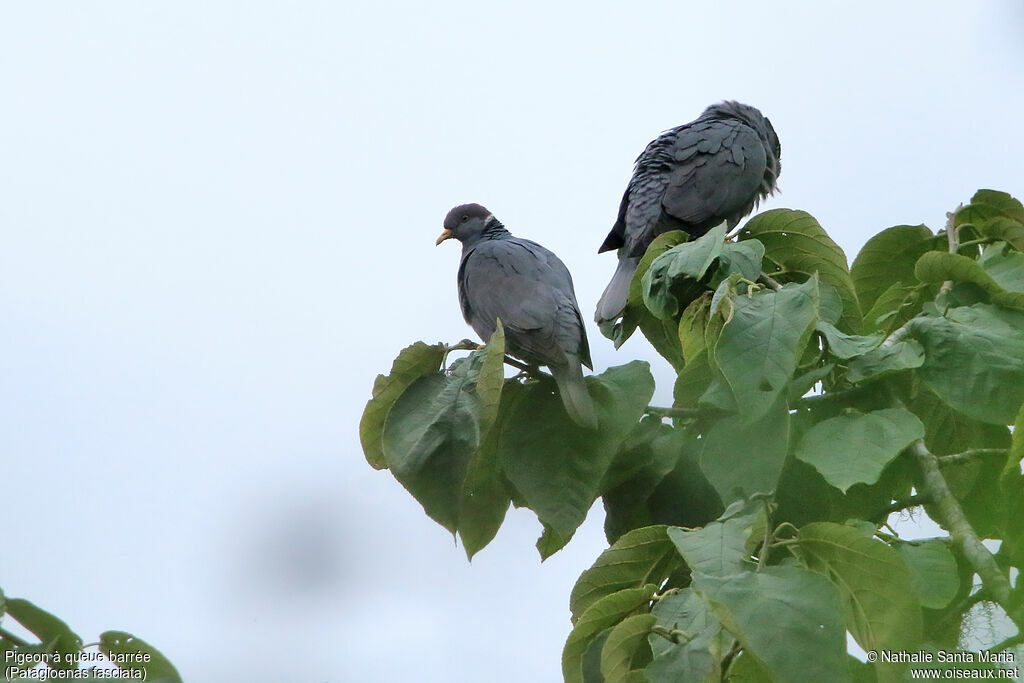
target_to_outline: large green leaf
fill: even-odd
[[[758,493],[769,493],[775,489],[788,452],[790,417],[786,395],[782,394],[761,418],[751,421],[742,416],[730,415],[718,420],[702,438],[703,448],[700,459],[701,470],[725,504]]]
[[[613,627],[602,649],[601,660],[601,671],[607,683],[626,683],[631,679],[630,674],[636,666],[638,658],[642,660],[641,664],[645,665],[650,659],[650,653],[646,638],[657,621],[656,617],[649,613],[630,616]]]
[[[418,378],[437,372],[443,360],[445,349],[443,344],[428,345],[422,342],[417,342],[402,350],[394,361],[389,376],[379,375],[375,381],[371,398],[364,409],[359,428],[360,438],[366,459],[376,469],[387,468],[381,441],[385,422],[388,414],[402,393]]]
[[[753,566],[747,546],[752,532],[759,523],[763,529],[764,519],[764,505],[759,502],[748,503],[744,501],[737,501],[728,508],[719,519],[700,529],[689,530],[671,526],[667,531],[668,536],[693,572],[699,572],[711,576],[725,577],[748,570]]]
[[[718,263],[715,274],[710,283],[712,287],[717,287],[718,283],[731,275],[737,275],[752,282],[758,279],[762,271],[762,263],[765,252],[765,246],[755,238],[740,242],[725,242],[718,257]]]
[[[1012,424],[1024,398],[1024,313],[985,304],[949,309],[944,317],[924,316],[914,319],[910,325],[910,333],[925,348],[925,362],[917,372],[927,386],[949,405],[963,414],[981,421],[1004,425]]]
[[[895,550],[910,570],[912,581],[922,607],[933,609],[944,609],[956,596],[959,588],[958,568],[956,560],[949,547],[949,539],[931,538],[900,543],[895,546]]]
[[[914,283],[914,266],[921,255],[934,248],[934,234],[924,225],[900,225],[886,229],[869,239],[853,261],[850,272],[861,306],[869,312],[883,293],[897,283]],[[873,318],[865,317],[870,325]]]
[[[669,249],[655,259],[642,277],[643,295],[644,304],[656,318],[671,319],[687,302],[680,302],[677,296],[677,281],[683,279],[700,280],[722,252],[727,226],[724,222],[692,242],[682,243]]]
[[[824,522],[806,525],[799,531],[797,551],[807,567],[831,578],[842,594],[847,629],[864,650],[914,651],[921,643],[921,611],[910,572],[900,557],[891,547],[849,526]],[[902,680],[903,666],[881,662],[875,667],[881,682]]]
[[[604,597],[592,604],[580,615],[566,641],[562,655],[562,670],[565,683],[583,683],[582,657],[591,643],[602,632],[618,623],[631,614],[647,606],[657,587],[652,583],[639,588],[625,589]]]
[[[638,422],[654,391],[654,381],[646,362],[635,361],[626,365],[610,368],[600,375],[587,378],[588,388],[598,414],[600,429],[595,431],[576,426],[567,419],[551,382],[535,382],[527,385],[510,407],[508,419],[502,422],[499,449],[503,472],[525,502],[545,526],[545,535],[538,546],[544,558],[565,545],[582,522],[600,491],[600,486],[622,443]]]
[[[144,641],[128,633],[117,631],[108,631],[101,634],[99,640],[99,647],[120,669],[145,675],[145,680],[157,683],[182,683],[180,675],[168,659],[158,650]],[[138,661],[140,655],[146,659]]]
[[[818,422],[804,434],[795,450],[796,457],[814,466],[830,484],[845,492],[852,486],[859,483],[871,484],[877,481],[886,465],[911,443],[924,437],[925,427],[915,415],[900,407],[863,413],[844,414]]]
[[[731,319],[725,324],[714,348],[715,362],[731,387],[743,417],[751,421],[762,417],[781,395],[785,395],[803,349],[803,341],[816,321],[818,298],[817,277],[811,277],[806,283],[785,285],[779,290],[763,290],[751,295],[739,295],[731,297],[733,311]]]
[[[570,608],[574,622],[593,604],[606,596],[628,588],[638,588],[647,584],[661,585],[682,562],[667,534],[665,526],[651,526],[638,529],[625,534],[609,548],[602,553],[592,567],[583,572],[572,589],[570,600]]]
[[[839,591],[833,583],[821,575],[798,567],[770,566],[761,569],[723,578],[694,574],[694,586],[710,603],[714,614],[722,624],[741,644],[746,652],[756,657],[777,681],[826,681],[840,683],[851,680],[846,660],[846,642]]]
[[[652,633],[648,638],[654,658],[645,670],[649,681],[687,681],[717,683],[721,680],[720,663],[725,653],[722,647],[721,626],[703,599],[691,588],[685,588],[665,595],[656,602],[652,610],[657,625],[673,634],[674,638],[668,637],[662,633]]]
[[[779,277],[792,281],[794,275],[809,277],[817,273],[819,281],[836,289],[843,303],[843,313],[838,325],[844,332],[857,333],[861,332],[861,308],[844,252],[809,213],[802,211],[783,209],[775,209],[760,214],[752,218],[744,227],[739,236],[740,240],[757,239],[765,246],[767,258],[778,264],[786,272]]]
[[[462,491],[468,464],[480,444],[479,413],[479,399],[474,390],[481,363],[480,355],[457,360],[452,366],[450,374],[438,373],[421,377],[413,382],[394,404],[385,422],[382,441],[386,461],[393,474],[422,505],[428,515],[454,534],[457,530]]]
[[[499,319],[496,331],[480,354],[481,360],[475,386],[475,392],[479,402],[478,416],[481,444],[468,462],[458,510],[458,533],[469,560],[494,538],[502,524],[510,503],[510,499],[500,467],[500,459],[497,447],[501,426],[497,425],[504,384],[504,331]],[[515,382],[508,382],[514,391],[521,386]]]

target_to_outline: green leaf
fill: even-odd
[[[821,575],[797,567],[769,566],[762,569],[724,578],[694,574],[694,586],[709,602],[715,615],[722,624],[741,644],[746,652],[756,657],[777,681],[826,681],[840,683],[850,680],[846,659],[846,641],[839,593],[835,585]]]
[[[1024,205],[1018,200],[1007,193],[999,191],[987,189],[982,189],[977,191],[971,200],[971,205],[977,206],[982,205],[996,210],[998,214],[1018,221],[1024,223]]]
[[[939,283],[949,280],[976,285],[989,294],[992,303],[1016,309],[1024,309],[1024,293],[1007,291],[976,261],[963,255],[944,252],[928,252],[920,258],[915,269],[915,274],[920,281],[928,283]]]
[[[796,369],[802,344],[816,319],[818,298],[817,278],[813,277],[801,285],[787,284],[777,291],[763,290],[750,296],[742,295],[732,297],[734,313],[725,325],[714,349],[715,363],[725,377],[735,396],[742,415],[748,420],[758,420],[788,389],[788,385]]]
[[[925,427],[914,414],[898,407],[865,413],[846,414],[824,420],[811,427],[802,437],[795,450],[796,457],[814,466],[830,484],[845,492],[852,486],[859,483],[871,484],[877,481],[886,465],[911,443],[924,437]]]
[[[635,361],[626,365],[610,368],[600,375],[586,378],[598,414],[600,429],[596,431],[578,427],[566,418],[560,401],[549,382],[529,383],[510,407],[508,419],[504,420],[498,448],[504,473],[523,499],[547,528],[541,553],[544,558],[565,545],[582,522],[600,491],[600,486],[622,443],[638,422],[654,391],[654,381],[646,362]]]
[[[642,280],[652,262],[668,249],[689,239],[689,235],[680,229],[661,234],[655,238],[642,257],[630,285],[627,303],[620,321],[612,323],[605,323],[600,326],[602,334],[613,341],[617,350],[629,338],[638,326],[657,352],[665,358],[677,371],[683,367],[683,360],[675,331],[674,322],[658,319],[644,306]]]
[[[916,341],[912,339],[906,339],[894,343],[888,346],[881,346],[853,360],[850,364],[847,379],[852,382],[857,383],[876,378],[884,374],[916,368],[921,366],[925,360],[924,348]]]
[[[55,669],[72,669],[76,667],[75,663],[67,659],[68,654],[79,652],[82,648],[82,640],[66,623],[54,615],[40,608],[28,600],[17,598],[7,598],[6,603],[6,613],[39,639],[46,653],[55,653],[60,656],[48,660]]]
[[[727,225],[723,222],[692,242],[683,243],[673,247],[657,257],[642,277],[643,299],[645,306],[656,318],[667,319],[673,318],[682,305],[675,293],[676,281],[682,279],[700,280],[722,252]]]
[[[666,533],[666,527],[658,525],[637,529],[623,535],[609,548],[602,553],[592,567],[583,572],[572,589],[570,600],[570,608],[574,623],[594,603],[609,595],[628,588],[638,588],[648,584],[661,585],[682,562]]]
[[[730,665],[725,680],[729,683],[767,683],[773,680],[770,673],[760,661],[746,651],[741,651]]]
[[[762,263],[765,252],[765,246],[755,238],[741,242],[725,242],[718,258],[718,264],[715,276],[711,282],[712,286],[734,274],[755,283],[762,273]]]
[[[499,319],[496,330],[481,353],[480,370],[476,380],[475,391],[479,401],[479,428],[483,438],[479,448],[470,458],[462,488],[458,514],[458,533],[469,560],[496,536],[510,504],[510,500],[501,471],[497,445],[500,429],[497,425],[504,383],[504,331]],[[518,383],[510,382],[509,386],[519,387]]]
[[[173,665],[161,652],[144,641],[128,633],[117,631],[108,631],[101,634],[99,640],[99,648],[105,654],[121,669],[145,674],[146,680],[158,683],[181,683],[182,679]]]
[[[986,246],[979,258],[978,263],[991,278],[1005,291],[1019,293],[1024,292],[1024,253],[1010,249],[1006,242],[999,242]]]
[[[1024,250],[1024,222],[1000,216],[997,216],[983,222],[979,229],[982,235],[989,238],[1005,241],[1013,246],[1016,250]]]
[[[1021,464],[1024,460],[1024,405],[1022,405],[1015,419],[1012,439],[1007,458],[1000,476],[1001,488],[1007,489],[1006,483],[1016,481],[1021,474]]]
[[[591,642],[603,631],[613,626],[635,611],[646,608],[657,587],[653,583],[642,587],[618,591],[595,602],[579,617],[567,639],[562,656],[562,670],[565,683],[583,683],[582,658]]]
[[[921,312],[924,285],[905,286],[902,282],[896,282],[881,294],[870,309],[864,316],[866,328],[877,330],[887,335]]]
[[[601,670],[607,683],[625,683],[629,680],[634,661],[638,656],[638,651],[648,648],[646,639],[657,620],[652,614],[639,614],[627,618],[613,627],[602,649],[601,660]]]
[[[747,542],[756,526],[764,523],[764,505],[760,502],[735,501],[720,518],[701,529],[687,530],[676,527],[669,528],[666,533],[693,572],[699,572],[711,576],[723,577],[749,570],[753,566],[747,548]]]
[[[886,229],[869,239],[855,259],[850,271],[860,302],[864,309],[870,311],[882,295],[896,284],[914,282],[914,267],[920,256],[934,248],[934,234],[924,225],[900,225]],[[870,323],[874,320],[870,314],[864,319]]]
[[[648,638],[654,658],[645,671],[649,681],[697,681],[718,683],[721,679],[720,662],[725,653],[722,646],[721,626],[704,601],[692,588],[685,588],[665,595],[655,603],[651,613],[657,618],[657,625],[669,631],[679,632],[676,643],[660,634],[652,633]]]
[[[878,335],[865,336],[845,334],[827,322],[818,321],[815,329],[825,337],[830,353],[840,359],[848,359],[865,354],[878,346],[882,341],[882,337]]]
[[[1000,308],[986,304],[949,309],[944,317],[921,316],[910,323],[910,333],[925,349],[925,362],[917,372],[925,384],[947,404],[967,416],[986,422],[1003,425],[1012,424],[1024,399],[1024,313]]]
[[[466,357],[453,364],[451,374],[439,373],[422,377],[413,382],[395,403],[385,422],[382,441],[386,461],[395,477],[421,504],[429,516],[454,534],[457,530],[462,490],[468,465],[480,443],[479,416],[479,400],[473,389],[476,379],[472,361]]]
[[[843,313],[838,326],[846,332],[859,333],[861,328],[861,308],[844,252],[809,213],[787,209],[775,209],[760,214],[749,220],[739,235],[740,240],[758,239],[766,247],[766,256],[790,274],[801,274],[808,278],[817,273],[820,282],[836,288],[843,303]]]
[[[933,609],[944,609],[956,597],[959,587],[958,569],[956,560],[948,545],[948,539],[933,538],[900,543],[895,546],[896,552],[910,570],[911,579],[922,607]]]
[[[759,418],[752,422],[741,416],[730,415],[719,419],[702,439],[703,447],[700,460],[701,470],[722,499],[726,503],[758,493],[770,493],[775,489],[788,452],[790,417],[785,394],[779,396],[770,409]]]
[[[402,350],[392,365],[389,376],[379,375],[375,381],[371,398],[366,405],[359,426],[360,440],[368,463],[376,469],[383,469],[387,467],[382,445],[382,433],[387,416],[394,404],[405,390],[418,378],[437,372],[443,360],[445,349],[443,344],[428,345],[422,342],[417,342]]]
[[[915,651],[921,643],[921,610],[908,568],[895,551],[883,542],[877,541],[848,526],[824,522],[806,525],[799,531],[797,551],[807,567],[831,578],[841,591],[847,628],[860,646],[866,650]],[[880,681],[901,681],[904,666],[879,662],[875,667]]]

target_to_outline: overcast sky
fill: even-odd
[[[460,202],[483,202],[516,234],[544,243],[569,265],[587,319],[614,267],[614,255],[595,253],[613,220],[634,159],[651,138],[725,98],[753,104],[770,117],[783,145],[781,193],[761,207],[806,208],[852,256],[871,234],[900,222],[941,227],[946,212],[984,186],[1024,195],[1024,7],[1018,2],[674,3],[506,3],[178,2],[2,3],[0,24],[0,446],[5,486],[0,584],[9,596],[26,597],[64,618],[90,643],[103,629],[128,629],[165,651],[188,681],[555,681],[569,624],[568,595],[574,580],[604,548],[600,504],[567,548],[541,565],[533,544],[541,527],[528,511],[511,512],[497,539],[472,562],[387,472],[374,472],[363,460],[356,427],[374,379],[408,343],[471,337],[456,300],[457,244],[433,245],[447,209]],[[590,325],[595,370],[654,355],[639,335],[618,352]],[[669,401],[672,376],[658,361],[659,401]]]

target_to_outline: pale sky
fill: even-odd
[[[761,206],[808,209],[852,256],[871,234],[900,222],[941,227],[946,212],[984,186],[1024,196],[1024,7],[1018,2],[676,2],[483,4],[479,3],[180,2],[2,3],[0,13],[0,446],[6,485],[0,587],[62,616],[89,643],[104,629],[126,629],[162,649],[190,682],[557,681],[571,586],[605,546],[600,504],[567,548],[541,565],[533,544],[541,528],[529,511],[511,512],[496,540],[469,565],[462,551],[387,472],[375,472],[363,461],[356,426],[375,377],[406,344],[469,337],[456,300],[457,246],[433,247],[447,209],[460,202],[483,202],[513,231],[555,250],[571,269],[586,319],[614,268],[614,255],[596,253],[616,213],[634,159],[652,137],[725,98],[753,104],[770,117],[782,143],[782,193]],[[618,352],[590,325],[595,370],[654,355],[639,335]],[[672,375],[656,360],[657,401],[670,401]]]

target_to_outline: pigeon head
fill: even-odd
[[[471,203],[457,206],[450,210],[443,223],[444,230],[437,239],[436,244],[439,245],[447,239],[454,238],[464,243],[471,243],[480,239],[487,233],[494,231],[502,226],[488,209],[479,204]]]
[[[720,119],[736,119],[741,121],[756,132],[764,145],[767,155],[767,164],[759,192],[761,198],[773,193],[777,188],[777,180],[781,172],[781,146],[777,135],[769,119],[765,116],[755,107],[734,101],[725,101],[708,107],[702,114],[700,118]]]

